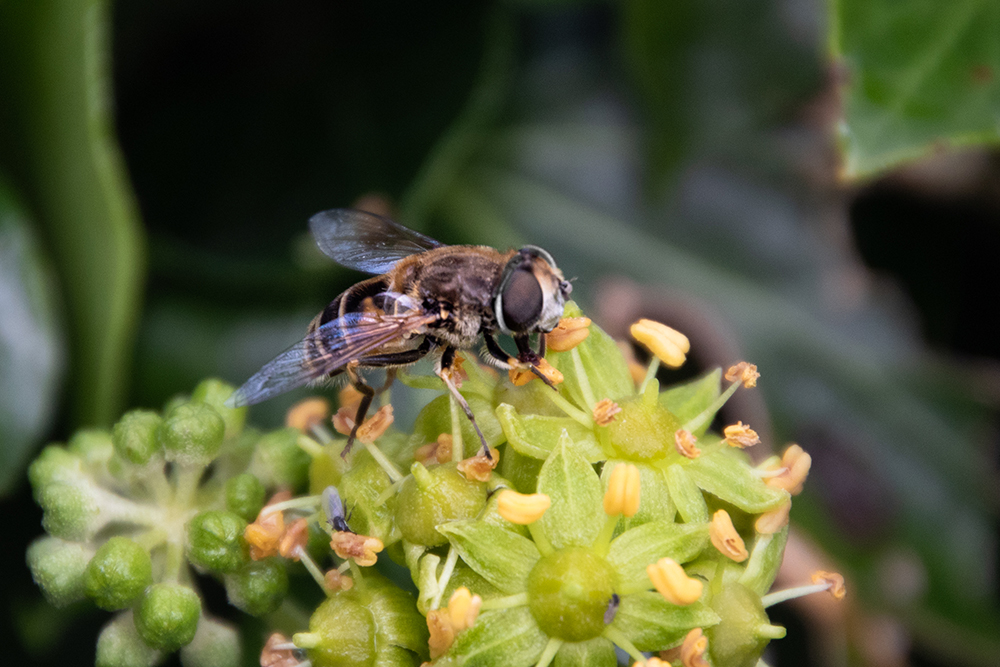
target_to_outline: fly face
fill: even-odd
[[[565,303],[572,290],[571,284],[566,281],[549,253],[535,246],[525,246],[511,258],[506,266],[494,298],[494,309],[500,330],[509,335],[548,332],[555,328],[563,314]]]

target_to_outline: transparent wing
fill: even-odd
[[[399,315],[371,312],[350,313],[341,318],[331,321],[311,332],[302,340],[266,364],[234,393],[227,403],[235,407],[253,405],[326,376],[377,348],[438,319],[440,316],[415,311]]]
[[[335,209],[318,213],[309,220],[310,230],[320,249],[328,256],[343,266],[372,274],[382,274],[388,272],[396,262],[408,256],[443,246],[439,242],[383,217],[368,212],[346,209]]]

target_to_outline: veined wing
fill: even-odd
[[[372,274],[382,274],[388,272],[394,264],[405,257],[443,246],[440,242],[405,227],[388,219],[368,212],[346,209],[334,209],[317,213],[309,221],[310,230],[319,248],[328,256],[343,266]]]
[[[355,312],[329,322],[311,332],[302,340],[266,364],[234,393],[227,403],[232,407],[253,405],[321,378],[355,360],[360,359],[367,353],[439,319],[439,315],[412,311],[399,315],[390,315],[380,312]]]

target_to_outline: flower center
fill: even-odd
[[[598,556],[586,548],[564,548],[540,559],[530,573],[528,582],[529,608],[540,627],[548,636],[572,642],[583,641],[599,636],[605,627],[604,617],[613,595],[616,582],[615,572],[605,559]]]

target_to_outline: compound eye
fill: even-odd
[[[537,279],[530,270],[518,269],[511,276],[501,296],[501,305],[504,322],[511,331],[522,332],[527,330],[531,324],[537,321],[541,314],[543,303],[543,295],[541,287]]]

